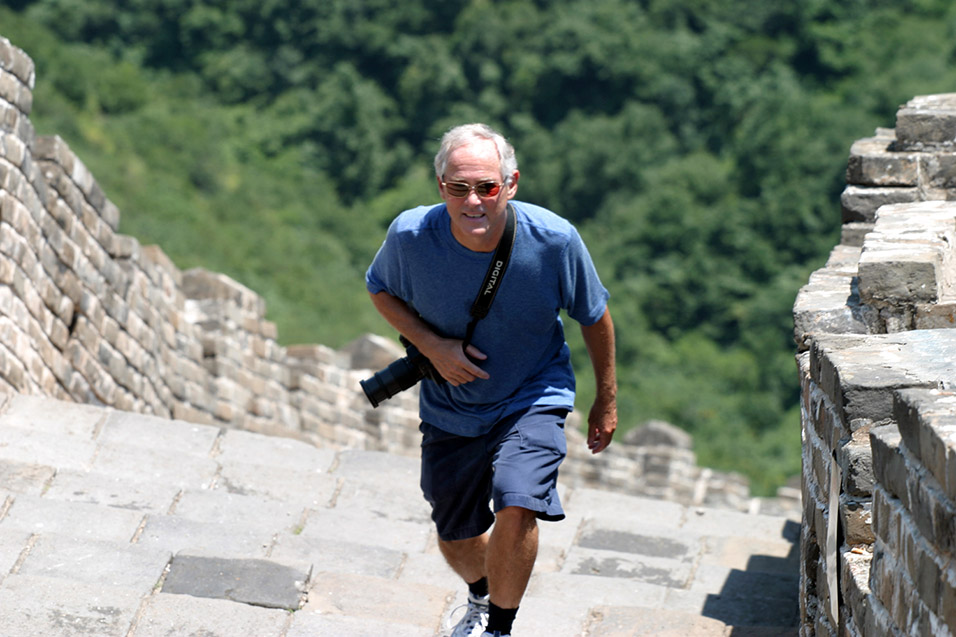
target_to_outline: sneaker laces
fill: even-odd
[[[468,593],[468,603],[457,607],[449,614],[449,625],[451,625],[453,618],[461,609],[465,609],[464,614],[454,627],[449,637],[481,637],[488,620],[488,597],[476,597]]]

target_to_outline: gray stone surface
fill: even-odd
[[[103,583],[85,583],[63,578],[22,575],[10,575],[3,580],[0,590],[0,634],[12,637],[50,637],[54,635],[66,637],[127,637],[141,603],[143,590],[111,586]]]
[[[899,389],[912,388],[934,388],[941,384],[956,383],[956,330],[920,330],[902,333],[871,335],[866,337],[845,335],[819,335],[811,350],[810,374],[812,378],[842,411],[846,424],[855,419],[879,420],[892,412],[894,392]]]
[[[247,635],[259,637],[288,637],[287,629],[293,617],[285,610],[263,608],[224,600],[162,593],[156,593],[145,600],[141,614],[130,637],[168,637],[172,635],[211,637],[234,637]]]
[[[22,444],[0,467],[12,479],[0,493],[0,636],[75,635],[154,637],[173,635],[297,637],[308,635],[421,637],[447,634],[448,623],[461,614],[466,588],[444,563],[418,484],[418,460],[386,453],[321,449],[297,441],[94,408],[71,412],[55,400],[33,399],[17,408],[11,425],[0,408],[0,431],[27,432],[30,417],[44,423],[33,434],[51,440],[38,465],[36,447]],[[702,508],[598,490],[560,485],[567,520],[541,524],[539,559],[515,626],[514,635],[659,635],[684,628],[684,635],[768,634],[791,635],[798,611],[793,520]]]
[[[607,606],[595,609],[595,616],[601,620],[590,635],[594,637],[641,637],[645,636],[670,637],[721,637],[727,634],[724,623],[718,620],[671,609],[649,609],[617,606]]]
[[[78,502],[149,513],[166,514],[181,491],[177,485],[159,481],[132,480],[109,472],[89,471],[79,471],[68,469],[55,472],[44,486],[43,497],[53,500]]]
[[[58,533],[95,541],[129,542],[134,535],[143,518],[142,514],[134,511],[93,505],[83,502],[62,502],[29,495],[18,495],[2,520],[3,528],[27,531],[35,534]]]
[[[51,467],[36,464],[24,463],[13,461],[0,460],[0,483],[5,490],[16,493],[39,495],[43,492],[56,474],[55,470]]]
[[[310,569],[302,570],[267,560],[255,559],[236,559],[214,558],[179,554],[173,558],[162,587],[163,593],[188,595],[225,600],[269,608],[278,608],[294,611],[300,609],[305,597],[305,589],[311,575]]]
[[[158,583],[171,557],[169,552],[127,543],[95,541],[86,538],[51,533],[39,535],[17,570],[19,575],[32,575],[84,582],[91,584],[101,584],[138,590],[150,589]]]
[[[174,553],[185,551],[196,554],[215,555],[229,557],[266,557],[274,539],[274,533],[260,529],[249,529],[243,526],[236,526],[196,521],[178,516],[156,515],[149,515],[136,538],[137,543],[156,548],[165,548]]]

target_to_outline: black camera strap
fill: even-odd
[[[510,202],[507,206],[507,215],[505,228],[497,246],[479,292],[470,309],[471,320],[467,328],[466,336],[461,347],[465,348],[471,341],[478,321],[487,316],[509,263],[516,232],[516,214]]]

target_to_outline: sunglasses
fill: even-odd
[[[442,185],[449,196],[456,198],[463,198],[468,197],[472,189],[479,198],[487,198],[496,196],[499,192],[503,184],[492,181],[487,181],[479,183],[473,186],[469,184],[461,182],[447,182],[441,181]]]

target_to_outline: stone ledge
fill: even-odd
[[[920,203],[882,206],[878,211],[874,229],[866,235],[858,266],[860,295],[863,303],[896,306],[918,303],[934,303],[956,294],[956,256],[953,251],[956,244],[956,203],[933,201]]]
[[[896,131],[899,147],[908,150],[920,150],[938,148],[953,148],[956,143],[956,93],[917,96],[910,100],[897,112]]]
[[[871,223],[875,221],[876,211],[883,205],[919,202],[923,199],[918,187],[871,187],[847,185],[841,196],[842,223],[856,222]]]
[[[809,369],[812,380],[823,390],[841,413],[847,427],[856,419],[880,420],[892,412],[895,390],[914,387],[936,388],[940,382],[947,383],[956,379],[956,330],[920,330],[891,334],[863,335],[820,335],[813,340]]]
[[[892,148],[896,140],[895,132],[891,129],[878,129],[876,136],[858,140],[852,144],[846,174],[846,182],[853,185],[882,187],[891,186],[917,186],[919,182],[919,153],[894,152]]]

